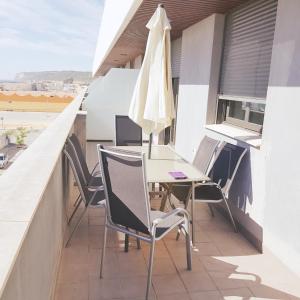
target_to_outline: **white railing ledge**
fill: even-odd
[[[46,187],[62,151],[65,141],[72,127],[83,98],[84,92],[75,98],[65,109],[41,134],[21,155],[0,178],[0,298],[15,261],[17,257],[24,238],[37,209]]]

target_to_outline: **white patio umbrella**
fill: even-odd
[[[152,133],[157,134],[165,128],[171,125],[172,120],[175,116],[171,74],[171,70],[170,33],[171,27],[164,8],[162,4],[160,4],[146,26],[149,30],[149,32],[144,59],[140,71],[135,87],[129,110],[129,117],[136,123],[141,126],[143,130],[146,134],[150,134],[149,149],[149,159],[151,155]]]

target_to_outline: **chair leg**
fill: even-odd
[[[79,201],[81,197],[80,194],[79,194],[76,200],[73,205],[74,207],[78,204],[78,200]]]
[[[165,195],[162,195],[161,203],[160,207],[160,211],[164,211],[165,210],[168,194],[167,192]]]
[[[147,287],[146,292],[146,298],[144,299],[148,300],[150,290],[152,279],[153,261],[154,257],[155,243],[155,238],[153,238],[151,244],[150,255],[148,269]]]
[[[230,219],[232,224],[234,228],[234,231],[237,232],[238,232],[236,225],[236,224],[233,217],[228,203],[225,197],[223,197],[223,199],[225,203]]]
[[[208,203],[208,206],[210,210],[212,218],[213,217],[215,216],[214,213],[213,208],[211,203]]]
[[[141,249],[141,243],[139,238],[136,239],[137,245],[137,249]],[[139,233],[140,232],[136,231],[136,234],[139,235]]]
[[[125,234],[125,239],[124,252],[128,252],[129,248],[129,235],[127,234]]]
[[[179,227],[177,233],[176,237],[176,241],[178,241],[180,237],[181,231]]]
[[[68,220],[67,224],[69,225],[74,216],[82,201],[82,199],[80,195],[79,195],[76,201],[77,205],[76,203],[76,206],[73,211],[69,219]]]
[[[73,235],[80,224],[83,217],[87,210],[88,206],[85,206],[85,208],[81,215],[80,216],[78,221],[74,227],[74,228],[71,233],[66,243],[65,247],[68,247]]]
[[[104,230],[103,240],[102,251],[100,267],[100,278],[103,278],[103,268],[105,256],[106,247],[107,233],[107,228],[106,223],[105,221]]]
[[[190,236],[188,232],[187,231],[185,235],[186,243],[186,248],[187,264],[187,268],[188,270],[192,270],[191,252],[191,241]]]

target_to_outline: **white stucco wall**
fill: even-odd
[[[140,55],[136,57],[133,62],[133,68],[136,69],[140,69],[142,65],[142,56]]]
[[[204,125],[206,125],[209,94],[216,96],[217,90],[216,88],[218,80],[219,69],[214,67],[214,60],[220,60],[224,21],[224,16],[215,14],[183,31],[182,40],[182,55],[180,73],[180,78],[177,119],[176,140],[176,150],[184,157],[192,162],[195,152],[204,134]],[[215,96],[212,105],[215,108],[216,98]],[[214,50],[212,49],[219,49],[219,54]]]
[[[264,226],[265,244],[291,268],[296,272],[300,274],[300,190],[300,160],[299,155],[300,143],[299,124],[300,108],[300,21],[299,17],[300,5],[300,0],[279,0],[270,74],[266,111],[264,125],[264,131],[263,150],[266,154],[266,188],[264,216]]]
[[[114,140],[115,136],[115,115],[128,115],[129,107],[130,102],[135,84],[139,71],[140,70],[128,69],[123,69],[115,68],[117,69],[112,69],[103,77],[93,83],[93,87],[89,89],[89,94],[85,101],[85,107],[87,111],[87,140]]]
[[[105,3],[100,27],[96,49],[94,57],[93,68],[93,77],[101,65],[126,27],[136,11],[143,0],[106,0]]]
[[[199,144],[204,135],[208,135],[219,140],[228,142],[234,144],[238,144],[248,149],[248,154],[243,163],[237,176],[238,179],[233,186],[232,190],[231,199],[235,218],[251,233],[255,240],[262,241],[262,229],[264,206],[264,185],[265,176],[264,169],[265,163],[264,152],[220,133],[205,129],[205,125],[210,124],[215,122],[215,117],[221,56],[224,22],[224,16],[220,15],[213,15],[183,31],[182,40],[182,52],[177,120],[176,143],[175,147],[177,151],[188,160],[192,161]]]

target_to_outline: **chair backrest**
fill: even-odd
[[[148,234],[150,233],[150,206],[148,190],[146,182],[145,173],[144,154],[130,151],[121,151],[110,148],[104,148],[100,145],[97,146],[99,157],[105,194],[107,201],[108,213],[108,217],[112,223],[119,225]]]
[[[116,146],[138,146],[142,145],[142,128],[134,122],[127,116],[120,115],[116,115],[115,118]]]
[[[233,181],[244,156],[248,150],[239,146],[226,143],[223,148],[223,149],[216,160],[213,166],[209,175],[214,182],[219,184],[223,191],[225,195],[228,195],[230,189]]]
[[[89,182],[91,175],[88,168],[86,161],[86,159],[79,141],[76,135],[74,134],[72,134],[68,139],[68,141],[74,149],[75,155],[79,163],[79,166],[80,168],[86,184],[87,186]]]
[[[70,143],[66,143],[64,149],[64,153],[70,165],[76,182],[81,196],[84,203],[87,205],[89,201],[89,192],[84,179],[76,154],[73,147]]]
[[[194,166],[203,173],[207,175],[209,173],[211,162],[213,158],[216,159],[216,157],[218,146],[220,142],[207,136],[205,136],[200,143],[196,154],[193,163]]]

